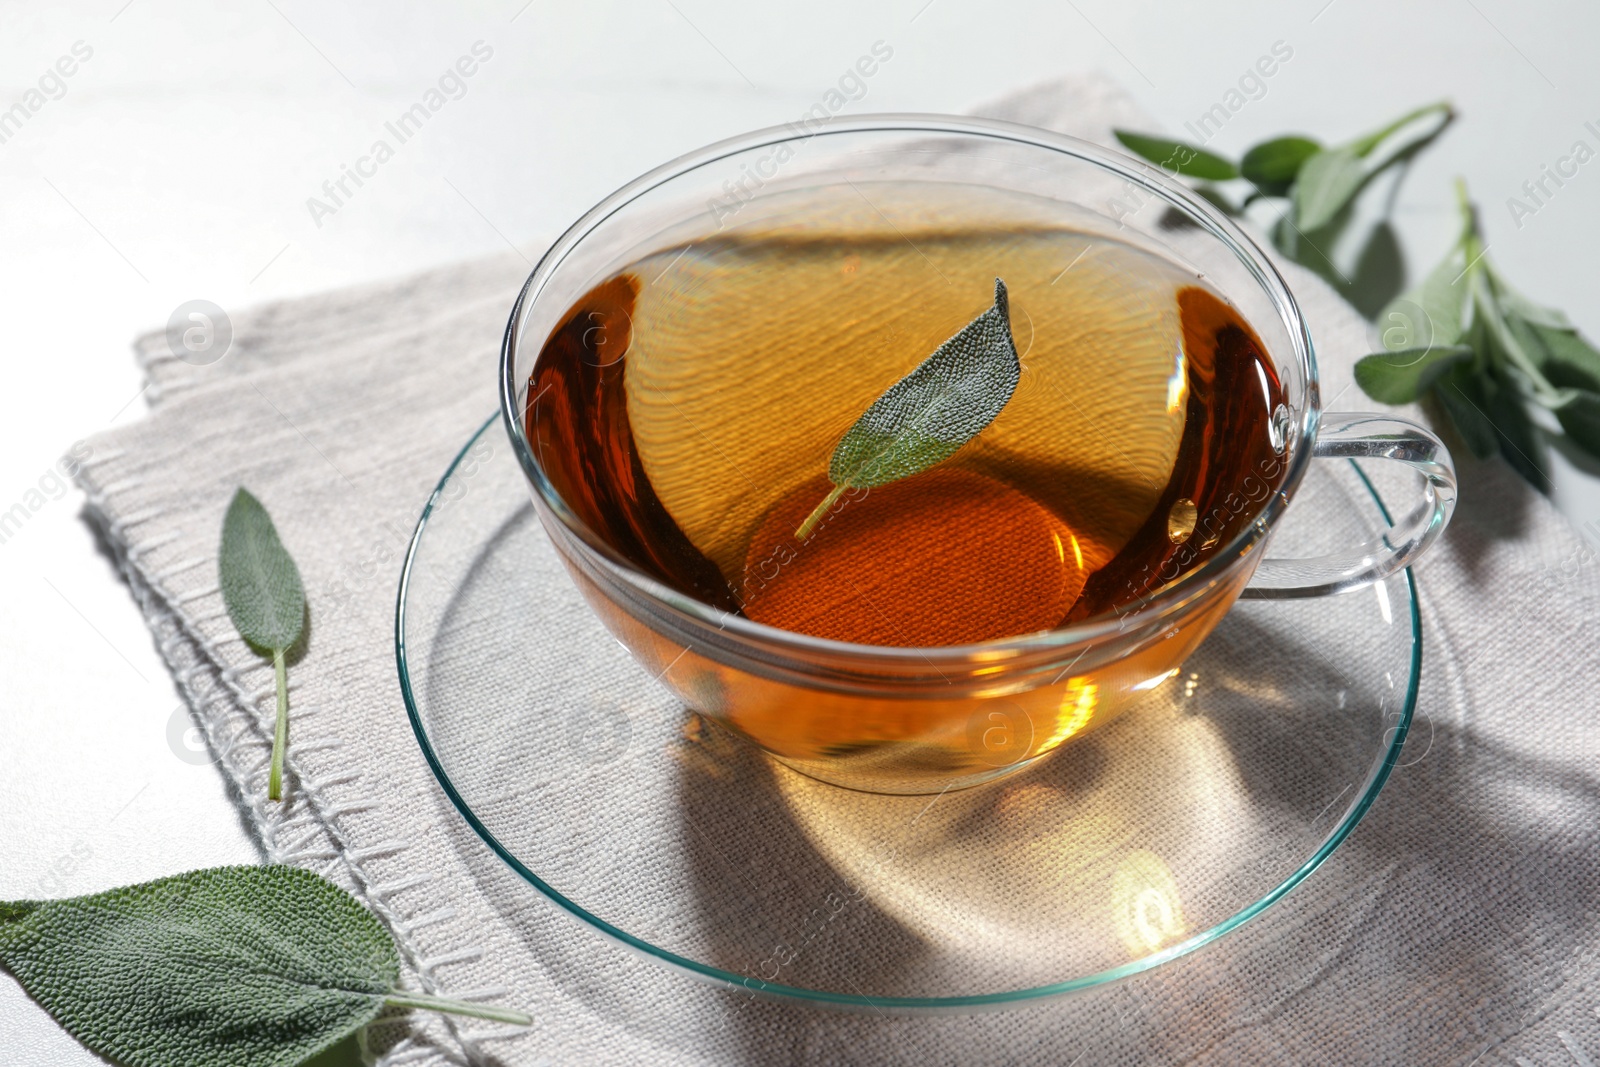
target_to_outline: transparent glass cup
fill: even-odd
[[[626,648],[691,708],[745,736],[782,763],[824,782],[875,792],[917,794],[966,787],[1016,771],[1105,723],[1174,673],[1239,597],[1305,597],[1337,593],[1369,584],[1407,566],[1440,535],[1454,506],[1455,475],[1447,450],[1425,427],[1388,415],[1323,413],[1311,337],[1293,297],[1267,256],[1231,221],[1160,170],[1101,147],[1037,129],[987,120],[930,115],[880,115],[759,131],[709,146],[646,174],[607,198],[571,227],[540,260],[517,299],[505,334],[501,367],[502,414],[543,526],[585,598]],[[1073,212],[1082,228],[1150,252],[1198,274],[1235,306],[1262,340],[1280,379],[1284,401],[1272,419],[1277,459],[1241,484],[1226,506],[1250,512],[1233,539],[1118,610],[1056,629],[968,645],[920,648],[849,644],[777,629],[694,599],[639,570],[597,535],[557,491],[527,433],[528,381],[541,348],[580,297],[633,261],[716,234],[751,205],[793,191],[882,181],[968,185],[1049,200]],[[1268,538],[1314,458],[1385,458],[1415,470],[1414,506],[1382,535],[1334,556],[1284,560],[1266,554]]]

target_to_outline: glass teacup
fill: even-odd
[[[868,116],[818,127],[769,129],[712,145],[635,180],[586,214],[541,258],[513,308],[501,359],[502,412],[542,523],[572,576],[606,625],[646,668],[700,714],[733,729],[797,771],[836,785],[886,793],[935,793],[1006,776],[1106,722],[1173,674],[1240,596],[1276,598],[1334,594],[1381,579],[1410,563],[1438,537],[1454,505],[1454,472],[1443,444],[1421,426],[1389,416],[1322,413],[1311,337],[1284,280],[1253,241],[1213,207],[1155,169],[1082,141],[1006,123],[941,116]],[[1274,379],[1268,393],[1270,450],[1197,514],[1191,500],[1163,563],[1104,611],[1017,636],[933,647],[852,643],[762,624],[736,594],[732,603],[694,595],[621,551],[592,502],[573,499],[572,478],[556,470],[568,440],[540,419],[541,390],[530,390],[542,351],[558,329],[572,330],[576,303],[633,263],[658,263],[664,273],[698,246],[714,246],[753,226],[801,227],[830,196],[854,195],[914,250],[917,245],[868,191],[926,189],[943,226],[1001,194],[1069,217],[1084,239],[1139,250],[1200,281],[1248,322]],[[1270,559],[1264,545],[1314,457],[1385,457],[1417,471],[1416,507],[1383,535],[1334,557]],[[597,367],[626,360],[626,329],[597,315],[580,333]],[[1029,342],[1012,311],[1019,348]]]

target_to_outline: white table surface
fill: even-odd
[[[0,545],[0,783],[0,899],[71,895],[203,866],[257,859],[126,590],[79,516],[80,494],[57,491],[47,472],[73,441],[145,412],[128,341],[195,297],[233,308],[519,246],[525,254],[619,184],[657,163],[719,137],[799,117],[878,39],[895,51],[848,110],[955,111],[1027,82],[1094,66],[1112,73],[1173,133],[1217,101],[1279,40],[1294,54],[1212,142],[1231,154],[1268,135],[1300,129],[1334,141],[1366,131],[1413,105],[1450,96],[1464,117],[1406,179],[1394,213],[1415,274],[1439,256],[1455,225],[1448,178],[1464,173],[1482,205],[1494,257],[1527,293],[1566,309],[1590,337],[1600,337],[1593,250],[1600,245],[1600,160],[1588,164],[1519,229],[1505,204],[1522,186],[1600,125],[1600,9],[1591,4],[1500,0],[1234,0],[1205,4],[1118,0],[831,0],[776,4],[697,0],[576,3],[544,0],[343,7],[300,0],[121,0],[43,4],[0,1],[0,111],[15,101],[80,40],[93,54],[0,150],[0,300],[9,341],[0,432],[0,513],[43,485],[45,504]],[[478,40],[494,50],[466,88],[320,228],[305,203]],[[0,976],[0,1063],[99,1064]],[[1600,519],[1598,483],[1559,463],[1557,501],[1578,520]]]

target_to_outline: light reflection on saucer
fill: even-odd
[[[1193,700],[1176,687],[1155,693],[1117,722],[1020,776],[987,787],[927,797],[891,797],[840,790],[774,765],[774,783],[801,837],[881,915],[926,947],[928,965],[941,958],[970,959],[988,945],[996,971],[1040,972],[1053,969],[1085,973],[1114,967],[1176,943],[1235,899],[1213,876],[1215,855],[1248,852],[1264,832],[1251,818],[1248,791],[1228,745],[1209,716],[1193,713]],[[1059,728],[1064,737],[1090,718],[1094,705],[1094,690],[1086,686],[1062,713]],[[1039,938],[1044,928],[1060,936]]]

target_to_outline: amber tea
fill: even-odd
[[[644,255],[591,288],[551,331],[533,367],[525,416],[528,441],[555,490],[594,536],[641,571],[701,601],[781,630],[860,645],[930,648],[1009,638],[1119,612],[1207,561],[1249,523],[1283,475],[1280,382],[1261,340],[1229,303],[1177,261],[1092,229],[1064,206],[971,186],[859,184],[795,195],[741,226]],[[773,752],[826,778],[895,791],[1035,756],[1107,718],[1135,684],[1089,671],[1009,700],[1002,737],[966,698],[899,701],[792,688],[726,668],[620,614],[578,576],[606,621],[701,709],[736,725]],[[807,516],[833,492],[829,459],[842,437],[874,402],[989,306],[1001,278],[1021,377],[996,418],[944,461],[890,484],[843,490],[809,530]],[[1215,623],[1215,611],[1196,612],[1157,646],[1123,659],[1116,669],[1164,677]]]
[[[543,347],[530,384],[527,433],[556,489],[591,530],[642,570],[698,598],[771,626],[838,641],[916,647],[965,644],[1052,628],[1129,604],[1196,565],[1247,521],[1279,472],[1271,416],[1282,399],[1273,366],[1249,324],[1195,276],[1147,251],[1040,215],[1039,205],[961,189],[963,200],[988,195],[980,223],[944,224],[933,192],[877,187],[869,204],[851,192],[832,213],[810,211],[645,257],[596,287],[574,306]],[[947,461],[890,486],[845,491],[816,530],[798,539],[797,526],[832,487],[825,476],[833,446],[867,405],[986,307],[996,276],[1009,287],[1011,327],[1024,372],[1014,395],[991,425]]]

